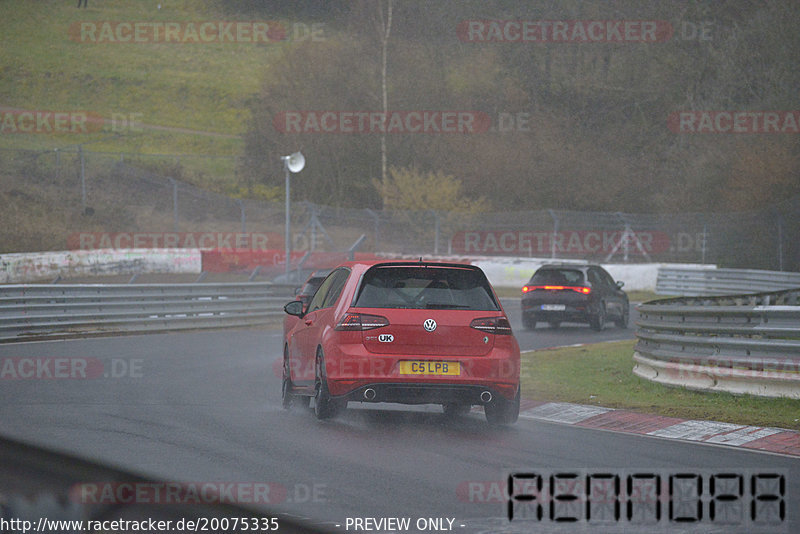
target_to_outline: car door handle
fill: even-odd
[[[307,319],[306,318],[305,323],[307,326],[311,326],[313,324],[313,320],[309,319]]]

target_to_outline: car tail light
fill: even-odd
[[[486,317],[484,318],[477,318],[470,322],[470,327],[489,333],[492,333],[498,335],[512,335],[512,330],[509,322],[506,317]]]
[[[389,321],[386,317],[368,314],[347,312],[340,320],[334,328],[338,331],[363,331],[378,328],[389,325]]]
[[[550,285],[528,286],[527,285],[522,288],[523,293],[526,293],[540,289],[547,290],[571,290],[583,294],[591,294],[591,288],[583,286],[566,286]]]

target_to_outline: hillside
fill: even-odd
[[[2,135],[2,148],[56,148],[89,141],[93,151],[181,154],[238,154],[242,151],[239,137],[245,132],[250,117],[245,103],[256,94],[269,62],[290,42],[120,42],[112,38],[91,40],[90,36],[101,37],[102,22],[188,22],[226,20],[225,15],[204,2],[161,1],[159,10],[156,2],[125,1],[111,2],[90,1],[88,8],[78,10],[73,2],[42,0],[34,2],[9,2],[0,23],[4,38],[0,66],[0,107],[14,109],[64,111],[85,111],[109,120],[116,118],[116,124],[106,124],[102,132],[86,135]],[[95,24],[96,32],[80,34],[81,23]],[[218,133],[224,136],[195,135],[184,130]],[[135,128],[130,128],[130,117],[134,118]],[[156,130],[149,125],[173,129]]]
[[[170,179],[199,189],[181,199],[219,194],[224,217],[202,220],[202,225],[238,226],[239,211],[233,198],[281,202],[284,190],[280,156],[302,149],[308,160],[292,199],[340,208],[501,213],[555,210],[667,214],[701,212],[709,214],[764,213],[766,231],[752,227],[752,239],[764,248],[791,237],[798,227],[796,209],[776,210],[784,201],[800,194],[800,148],[796,94],[800,73],[795,67],[800,41],[793,22],[800,13],[798,2],[706,1],[565,0],[555,3],[484,0],[425,2],[418,0],[277,0],[271,3],[252,0],[89,0],[89,8],[77,9],[73,2],[44,0],[10,2],[0,25],[5,39],[0,57],[0,191],[2,235],[0,250],[32,250],[56,246],[71,231],[172,229]],[[200,221],[201,200],[181,205],[181,224]],[[539,39],[515,40],[515,27],[544,30]],[[68,114],[67,131],[50,131],[58,113]],[[733,136],[730,126],[742,117],[754,124]],[[395,126],[384,135],[380,117],[384,106]],[[476,129],[451,129],[447,116]],[[608,32],[600,40],[587,37],[588,28]],[[13,133],[35,124],[38,133]],[[413,232],[430,233],[425,223]]]

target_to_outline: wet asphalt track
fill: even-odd
[[[552,328],[548,325],[540,323],[535,330],[527,330],[523,328],[521,318],[520,299],[507,299],[502,299],[502,303],[512,325],[522,351],[576,344],[583,344],[630,339],[635,338],[635,322],[638,316],[635,310],[635,304],[631,303],[631,316],[627,330],[618,327],[610,320],[602,331],[593,331],[587,324],[571,323],[564,323],[557,328]]]
[[[499,430],[488,427],[481,414],[474,413],[459,421],[447,422],[435,406],[412,411],[354,407],[333,421],[317,422],[306,408],[285,412],[279,407],[280,381],[272,365],[280,353],[280,333],[276,330],[239,330],[104,338],[0,346],[0,358],[89,358],[101,361],[106,373],[112,370],[127,376],[86,379],[0,380],[0,434],[49,446],[167,481],[218,481],[271,483],[272,508],[312,520],[320,526],[344,532],[347,517],[455,518],[454,532],[500,532],[509,530],[503,503],[481,503],[481,492],[462,492],[470,482],[499,482],[508,468],[539,469],[554,472],[582,469],[621,472],[632,469],[668,473],[702,473],[782,470],[786,475],[788,520],[763,532],[800,532],[800,460],[730,448],[603,432],[523,419],[513,427]],[[522,332],[512,301],[507,307],[523,349],[633,337],[633,331],[611,327],[599,333],[577,326]],[[630,532],[739,532],[729,525],[716,531],[708,521],[698,530],[678,524],[662,530],[635,528]],[[535,532],[604,532],[597,525],[580,522],[560,531],[546,519]],[[626,532],[616,523],[607,532]],[[518,531],[532,531],[530,523]]]

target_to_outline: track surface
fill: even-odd
[[[520,299],[501,299],[503,307],[508,316],[522,351],[576,344],[583,344],[630,339],[635,338],[635,321],[639,317],[632,302],[631,307],[631,318],[627,329],[618,328],[610,320],[602,331],[594,331],[585,324],[571,323],[564,323],[556,329],[544,324],[539,324],[535,330],[526,330],[522,325]]]
[[[572,469],[659,470],[671,473],[761,470],[784,470],[787,482],[787,522],[763,532],[799,532],[800,460],[734,449],[605,432],[522,419],[512,428],[498,430],[488,427],[480,413],[455,421],[446,421],[436,406],[419,410],[367,409],[356,405],[334,421],[317,422],[306,408],[285,412],[279,406],[280,381],[272,365],[280,353],[280,333],[275,330],[241,330],[106,338],[0,346],[0,358],[93,358],[102,361],[106,371],[128,367],[128,376],[89,379],[0,380],[0,434],[76,453],[83,457],[167,481],[219,481],[268,483],[287,492],[276,491],[271,507],[343,532],[347,517],[455,518],[454,532],[500,532],[506,529],[504,505],[459,493],[471,482],[500,481],[507,468],[541,469],[559,472]],[[634,331],[612,328],[599,333],[580,326],[522,332],[509,304],[513,324],[524,349],[632,336]],[[706,522],[701,530],[673,526],[668,532],[715,532]],[[603,532],[580,522],[566,532]],[[729,526],[718,532],[738,532]]]

